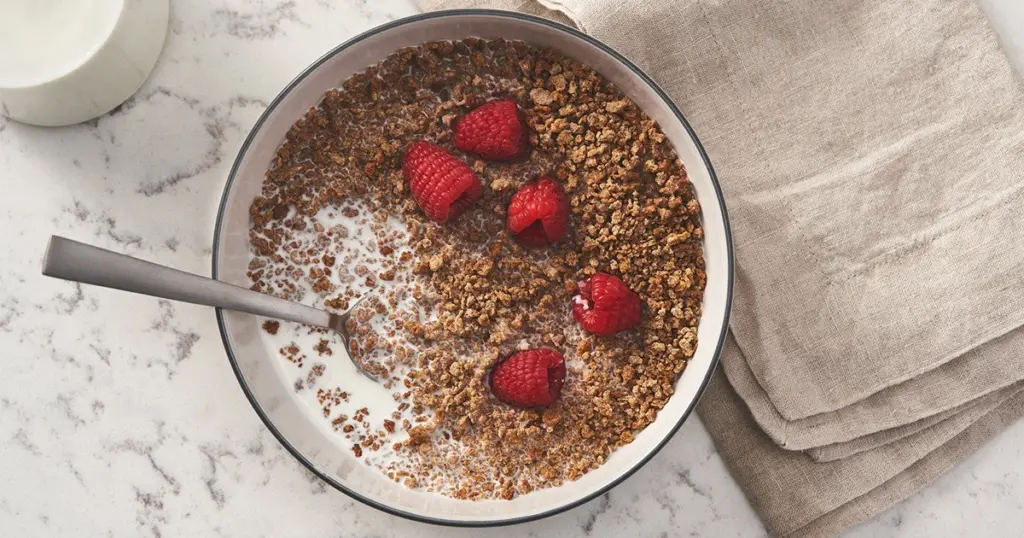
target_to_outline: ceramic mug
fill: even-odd
[[[4,0],[0,5],[0,114],[21,122],[44,126],[68,125],[94,119],[121,104],[139,88],[151,72],[162,49],[168,26],[169,0]]]

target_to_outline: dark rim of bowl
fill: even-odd
[[[693,129],[666,92],[638,67],[611,47],[573,28],[538,17],[514,12],[484,9],[461,9],[425,13],[396,20],[371,29],[334,48],[305,69],[286,86],[268,106],[254,125],[242,145],[230,171],[222,196],[215,224],[212,263],[212,277],[218,279],[218,257],[221,225],[230,191],[241,162],[253,140],[265,121],[284,97],[291,92],[298,83],[328,60],[361,40],[398,26],[441,17],[476,15],[503,17],[544,25],[583,40],[605,52],[627,67],[656,93],[668,106],[694,142],[709,173],[721,210],[726,241],[728,274],[724,320],[710,367],[706,373],[696,396],[668,434],[635,465],[603,487],[582,498],[536,514],[508,519],[464,521],[430,517],[407,512],[362,496],[322,473],[288,442],[261,408],[245,381],[228,340],[222,309],[216,308],[218,326],[231,366],[246,397],[261,420],[284,447],[313,474],[343,493],[369,506],[387,513],[423,523],[456,527],[481,527],[502,526],[528,522],[552,516],[584,504],[607,492],[625,480],[652,459],[673,437],[694,409],[716,369],[727,333],[732,301],[734,265],[731,231],[721,188],[709,158]]]

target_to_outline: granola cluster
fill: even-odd
[[[513,41],[468,39],[403,49],[332,90],[292,127],[267,173],[261,196],[251,205],[252,287],[259,291],[316,303],[342,311],[357,297],[368,293],[352,344],[354,359],[377,368],[401,408],[380,427],[365,420],[332,420],[338,430],[355,440],[355,455],[387,446],[401,457],[379,465],[393,480],[464,499],[507,498],[583,476],[652,422],[673,393],[674,382],[694,353],[705,279],[699,206],[682,164],[656,123],[594,70],[556,51]],[[454,222],[439,224],[428,221],[408,195],[401,169],[402,148],[416,139],[427,139],[466,159],[485,185],[484,197]],[[530,157],[518,163],[485,162],[460,153],[451,144],[451,123],[478,105],[502,96],[516,98],[532,131]],[[515,350],[545,346],[563,352],[569,371],[560,402],[543,411],[513,409],[497,401],[487,389],[487,370]],[[565,242],[539,253],[522,248],[505,232],[505,208],[518,185],[549,172],[563,184],[570,200],[573,228]],[[596,337],[580,331],[569,312],[577,284],[599,270],[619,276],[644,302],[644,317],[638,328],[612,337]],[[340,213],[362,219],[380,268],[360,267],[358,255],[336,247],[352,230],[328,222]],[[345,356],[331,353],[326,342],[304,352],[328,364]],[[385,324],[369,328],[373,316],[383,317]],[[326,390],[325,403],[341,398]]]

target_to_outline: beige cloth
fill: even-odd
[[[779,413],[751,371],[748,361],[738,352],[739,360],[722,360],[722,367],[737,392],[748,405],[760,427],[780,446],[792,450],[804,450],[822,446],[847,447],[845,451],[853,450],[868,438],[883,436],[898,438],[944,419],[977,403],[979,398],[994,394],[1024,377],[1024,330],[1017,330],[994,340],[921,376],[881,391],[861,401],[835,411],[787,422]]]
[[[989,394],[969,403],[924,419],[908,425],[884,430],[846,442],[811,448],[804,452],[815,462],[825,462],[834,461],[877,448],[904,439],[909,436],[940,423],[969,425],[994,409],[1008,399],[1019,393],[1024,387],[1024,382],[1020,382]]]
[[[1014,383],[1024,378],[1024,332],[1014,330],[1024,323],[1024,222],[1017,208],[1024,196],[1024,93],[974,0],[835,0],[828,2],[755,2],[743,0],[419,0],[423,8],[494,7],[524,11],[574,24],[632,58],[667,90],[699,133],[725,190],[735,237],[737,270],[732,342],[722,356],[723,370],[699,409],[721,452],[767,526],[775,534],[831,535],[897,502],[955,464],[1024,410]],[[816,464],[796,447],[810,449],[817,459],[843,458]]]
[[[710,42],[709,60],[677,67],[678,73],[711,68],[721,71],[721,85],[705,96],[675,84],[673,97],[685,92],[681,106],[699,133],[711,132],[707,145],[725,188],[735,233],[738,274],[732,329],[752,371],[776,409],[788,421],[834,411],[935,368],[1024,323],[1024,222],[1018,210],[1024,191],[1024,92],[974,0],[841,0],[829,2],[750,2],[738,0],[684,2],[686,15],[703,21],[681,29]],[[667,24],[652,17],[636,23],[650,40],[670,36],[656,30]],[[625,24],[621,14],[587,27],[596,32],[604,24]],[[965,392],[956,405],[976,397]],[[647,44],[648,56],[658,52]]]
[[[1024,392],[1019,392],[970,425],[954,424],[938,425],[881,448],[830,463],[814,463],[798,452],[780,449],[759,428],[720,370],[714,377],[699,406],[699,411],[721,455],[770,532],[775,536],[810,537],[836,536],[845,530],[871,517],[924,487],[978,449],[991,438],[1024,415]]]

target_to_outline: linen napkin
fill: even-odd
[[[1024,193],[1024,94],[974,0],[838,0],[828,3],[697,0],[669,3],[652,0],[420,0],[425,9],[478,6],[520,10],[571,23],[620,50],[652,75],[672,96],[699,133],[725,190],[734,232],[738,268],[731,340],[722,357],[723,369],[699,408],[727,463],[773,534],[833,534],[897,502],[955,464],[1024,410],[1015,382],[1022,380],[1019,327],[1024,319],[1024,288],[1016,285],[1024,265],[1024,226],[1013,210]],[[821,464],[792,449],[809,448]]]
[[[718,371],[700,402],[700,414],[720,453],[769,531],[775,536],[796,537],[834,536],[888,508],[924,487],[981,447],[986,442],[1024,415],[1024,390],[1019,392],[965,428],[960,424],[938,425],[877,449],[828,463],[814,463],[799,452],[781,449],[757,427],[743,403],[732,389],[723,373]]]
[[[977,348],[930,372],[879,392],[859,402],[838,410],[792,421],[783,419],[752,373],[745,357],[740,360],[722,360],[722,366],[736,391],[746,402],[759,426],[781,447],[793,450],[808,449],[813,458],[818,453],[814,447],[831,446],[840,450],[852,451],[859,446],[874,446],[878,439],[898,439],[975,405],[984,397],[998,397],[999,392],[1024,377],[1024,338],[1015,331],[991,342],[982,355]]]
[[[815,462],[825,462],[834,461],[877,448],[900,440],[933,426],[941,424],[945,427],[968,426],[993,410],[1024,388],[1024,383],[1019,382],[1011,386],[980,398],[975,401],[917,422],[911,425],[881,431],[847,442],[812,448],[804,452]]]
[[[1024,322],[1024,287],[1015,285],[1024,267],[1024,224],[1015,208],[1024,192],[1024,92],[974,0],[843,0],[827,3],[702,0],[684,4],[687,17],[705,21],[688,30],[705,29],[724,74],[715,94],[683,99],[682,110],[694,111],[698,132],[714,131],[709,150],[726,188],[735,230],[739,273],[732,330],[753,374],[782,418],[790,421],[837,410],[938,367],[985,342],[1009,332]],[[652,38],[658,35],[653,17],[643,26]],[[969,391],[955,402],[960,404],[977,396]]]

